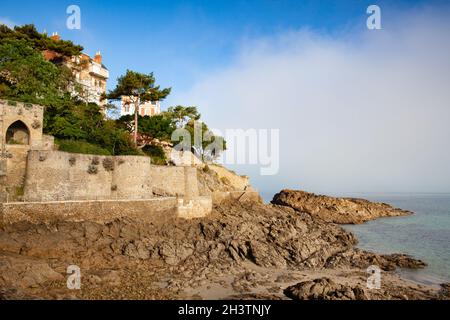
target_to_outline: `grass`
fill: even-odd
[[[22,197],[24,194],[24,187],[22,186],[18,187],[16,187],[15,192],[15,196],[18,197]]]
[[[25,143],[23,143],[23,142],[12,139],[9,139],[7,142],[7,144],[14,145],[25,145]]]
[[[79,140],[58,140],[55,142],[58,146],[58,150],[73,153],[87,154],[100,155],[112,155],[109,151],[97,145],[92,144],[85,141]]]

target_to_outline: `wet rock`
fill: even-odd
[[[184,260],[194,252],[194,249],[184,244],[180,244],[172,242],[161,243],[159,250],[159,253],[166,263],[170,265],[177,265],[180,261]]]
[[[441,284],[441,289],[439,293],[439,296],[441,299],[450,300],[450,283],[445,283]]]
[[[325,277],[312,280],[313,281],[305,281],[289,287],[284,290],[285,295],[292,299],[297,300],[367,300],[368,298],[364,289],[360,286],[351,287],[349,286],[336,283],[330,279]]]
[[[0,263],[0,286],[5,288],[12,287],[29,288],[38,286],[48,281],[53,281],[64,280],[63,276],[52,269],[48,263],[36,259],[14,254],[0,254],[0,259],[3,263]]]
[[[249,255],[251,260],[256,264],[260,266],[267,267],[280,267],[282,268],[286,266],[286,260],[277,252],[276,247],[265,242],[255,240],[250,242],[250,246]]]
[[[385,271],[393,271],[399,268],[419,269],[424,268],[427,264],[424,262],[404,254],[381,255],[357,249],[351,249],[339,253],[330,257],[327,261],[325,265],[328,268],[337,268],[347,266],[353,266],[364,270],[370,266],[374,265]]]
[[[124,253],[128,256],[144,260],[149,258],[150,256],[149,250],[146,247],[142,242],[137,242],[136,244],[134,243],[129,243],[125,248]]]

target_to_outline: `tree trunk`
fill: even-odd
[[[135,117],[134,121],[135,126],[134,135],[134,142],[136,147],[137,147],[137,143],[138,125],[138,116],[140,100],[140,97],[138,97],[137,102],[135,104]]]

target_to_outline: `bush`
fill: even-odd
[[[98,172],[98,170],[97,166],[96,166],[92,164],[90,165],[89,166],[87,172],[90,174],[97,174]]]
[[[166,163],[166,157],[164,151],[161,146],[147,145],[142,150],[145,154],[151,157],[152,161],[153,164],[160,165],[165,165]]]
[[[113,160],[110,158],[105,158],[102,163],[105,170],[108,171],[113,171],[114,169],[114,160]]]
[[[111,155],[109,151],[96,145],[80,140],[57,140],[56,143],[59,147],[58,150],[73,153],[89,154],[98,155]]]

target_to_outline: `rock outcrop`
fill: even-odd
[[[415,269],[421,269],[428,265],[420,260],[415,259],[405,254],[396,254],[384,255],[376,254],[355,248],[354,249],[336,254],[327,261],[326,266],[328,268],[334,268],[336,269],[350,265],[361,269],[365,269],[374,264],[384,271],[393,271],[398,268]]]
[[[202,167],[197,169],[198,183],[200,194],[210,194],[216,192],[244,191],[251,191],[253,190],[250,184],[248,176],[241,176],[221,166],[212,164],[206,164]]]
[[[106,224],[100,224],[87,221],[73,222],[62,221],[52,224],[32,224],[24,222],[0,227],[0,298],[11,299],[31,298],[58,299],[78,298],[85,299],[149,299],[246,298],[284,299],[288,298],[349,299],[377,298],[422,299],[447,297],[429,289],[413,288],[390,271],[399,266],[412,265],[422,266],[420,262],[405,256],[385,256],[354,249],[355,237],[337,225],[326,222],[311,215],[286,206],[270,205],[249,201],[227,201],[215,207],[212,214],[206,218],[189,220],[174,219],[162,225],[122,218]],[[375,294],[359,290],[357,286],[365,287],[367,265],[378,264],[386,272],[383,276],[384,291]],[[70,290],[66,288],[67,266],[76,264],[81,268],[83,290]],[[319,272],[332,280],[308,282],[318,278]],[[353,285],[349,288],[342,283],[351,278]],[[307,281],[295,288],[285,291],[287,287]]]
[[[327,222],[342,224],[360,224],[377,218],[384,217],[402,216],[411,214],[411,212],[396,208],[384,203],[377,203],[368,201],[363,199],[349,198],[339,198],[309,193],[304,191],[290,190],[283,190],[273,197],[272,203],[291,207],[299,211],[307,213],[314,217],[319,218]]]
[[[353,286],[339,284],[328,278],[324,277],[325,278],[320,278],[309,281],[301,282],[285,289],[285,294],[289,297],[295,300],[365,300],[369,299],[365,289],[360,285]]]

